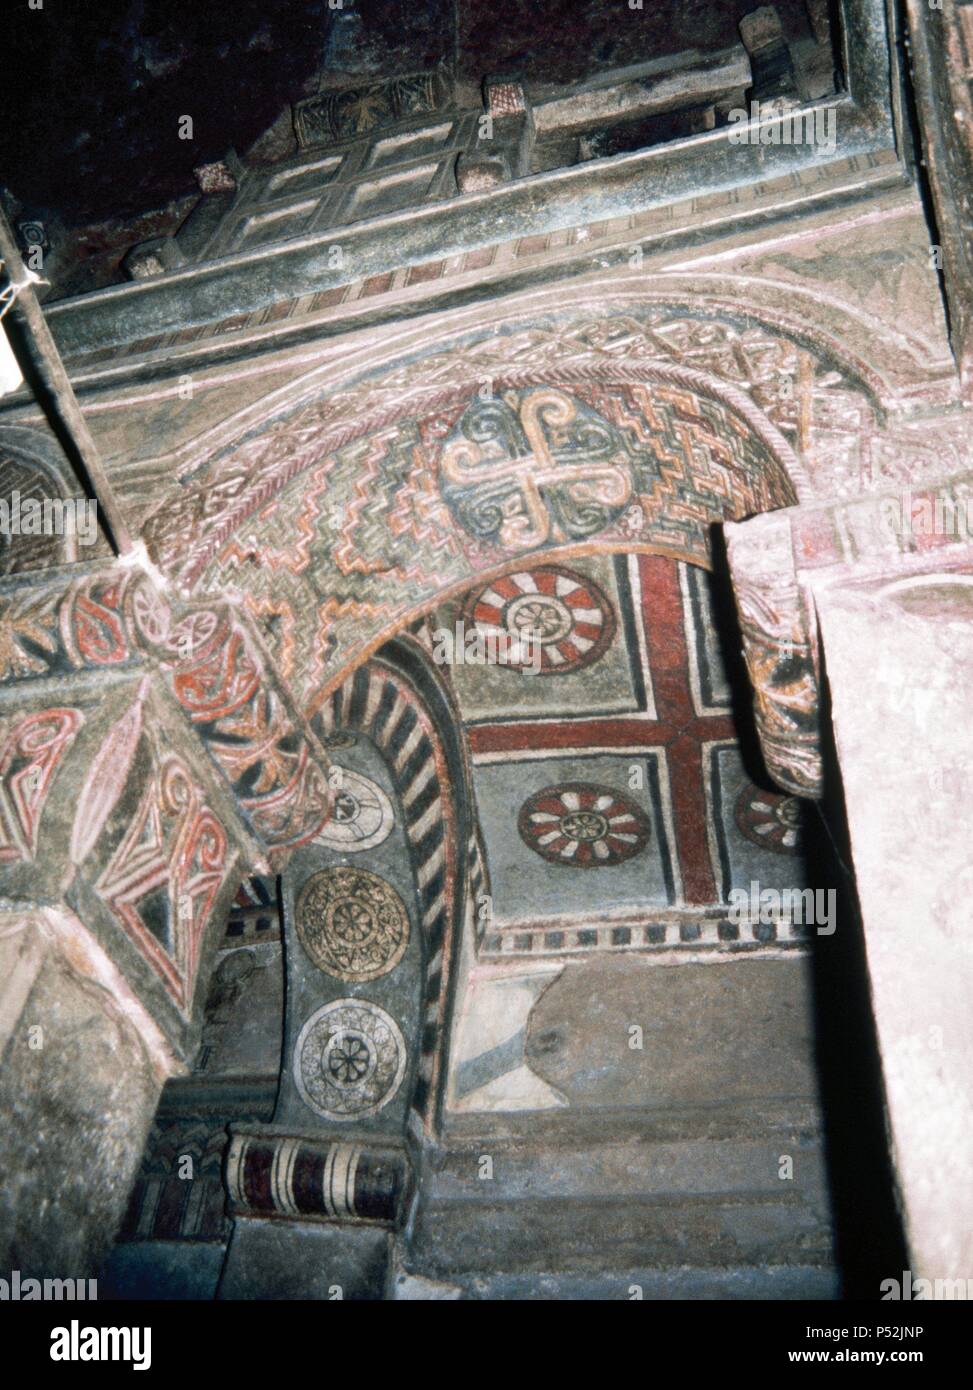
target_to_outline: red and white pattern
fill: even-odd
[[[677,564],[664,556],[638,555],[639,627],[644,636],[644,662],[653,694],[654,708],[651,719],[641,715],[592,716],[584,719],[544,720],[484,724],[470,728],[470,742],[475,761],[517,761],[577,751],[633,754],[657,752],[664,756],[674,828],[674,875],[688,904],[706,906],[720,901],[707,826],[710,814],[707,802],[703,747],[710,742],[737,739],[737,729],[731,713],[698,715],[694,706],[686,632],[685,609]]]
[[[18,860],[32,862],[36,856],[40,820],[45,799],[58,764],[70,747],[83,721],[80,711],[72,708],[54,708],[16,717],[10,724],[0,724],[0,862]]]
[[[522,838],[537,853],[549,861],[583,868],[616,865],[638,854],[648,842],[651,827],[647,815],[635,802],[617,790],[591,783],[569,783],[544,789],[525,801],[519,816],[518,828]]]
[[[799,798],[766,791],[751,783],[739,795],[735,810],[737,826],[746,839],[762,848],[783,854],[795,854],[799,851],[802,834],[802,804]]]
[[[113,912],[139,950],[159,974],[175,1003],[189,1014],[203,935],[216,899],[233,864],[225,831],[203,799],[203,794],[183,762],[172,753],[164,756],[147,780],[137,808],[105,869],[95,884],[95,891]],[[162,938],[143,910],[152,899],[164,895],[167,928]]]
[[[530,646],[540,644],[540,675],[562,674],[589,666],[603,655],[614,635],[617,621],[608,598],[594,581],[560,565],[545,565],[508,574],[472,594],[464,608],[464,621],[475,626],[481,634],[515,640],[515,646],[500,649],[499,663],[519,670],[530,664]],[[527,658],[519,661],[514,654],[526,646]]]

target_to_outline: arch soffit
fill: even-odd
[[[83,496],[83,490],[59,444],[52,434],[26,425],[5,424],[0,427],[0,452],[12,455],[24,464],[37,470],[49,483],[55,494],[60,497]]]
[[[694,295],[675,297],[661,288],[636,295],[629,281],[613,287],[599,286],[598,296],[561,293],[555,303],[549,290],[519,299],[516,313],[466,311],[467,323],[424,329],[359,347],[338,365],[333,361],[306,374],[225,421],[172,457],[172,468],[183,475],[181,496],[164,499],[147,518],[146,535],[156,560],[190,588],[197,581],[207,561],[239,525],[328,452],[402,419],[418,418],[469,394],[487,378],[499,385],[669,382],[684,385],[721,402],[743,420],[777,463],[799,501],[816,495],[797,451],[748,391],[714,372],[673,360],[674,353],[640,314],[653,311],[671,314],[676,325],[711,321],[731,334],[762,327],[752,308],[729,303],[717,313]],[[844,372],[875,410],[875,379],[861,363],[842,361],[813,352],[824,370]],[[792,350],[797,345],[777,325],[770,337]],[[288,453],[286,432],[297,423],[301,442]],[[201,523],[205,533],[188,559],[194,525]],[[272,464],[261,457],[272,444]],[[315,418],[298,419],[309,409]]]

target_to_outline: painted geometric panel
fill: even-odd
[[[707,773],[707,798],[711,808],[710,824],[714,859],[720,871],[721,896],[724,900],[732,887],[748,890],[752,880],[769,889],[803,888],[808,880],[802,851],[805,839],[804,821],[809,813],[807,802],[754,783],[736,744],[722,743],[710,745],[706,751]]]
[[[802,837],[802,816],[801,803],[796,796],[769,792],[752,783],[738,795],[735,812],[737,826],[746,839],[770,851],[783,854],[797,853]]]
[[[597,662],[611,642],[615,629],[615,616],[607,597],[595,582],[562,566],[546,565],[508,574],[473,592],[462,610],[465,623],[486,635],[504,636],[517,642],[519,648],[538,648],[536,660],[499,661],[541,675],[561,675]]]
[[[314,839],[314,843],[321,844],[344,853],[361,853],[374,848],[385,840],[391,832],[394,824],[394,813],[391,802],[381,787],[370,778],[332,762],[331,775],[336,781],[331,818]]]
[[[304,949],[315,965],[333,977],[351,983],[366,982],[386,974],[395,968],[406,950],[410,933],[409,913],[397,891],[380,876],[366,869],[338,866],[317,872],[304,882],[295,912],[296,933]]]
[[[92,889],[158,975],[175,1004],[188,1016],[206,928],[237,857],[226,831],[191,767],[171,746],[148,702],[149,682],[143,682],[132,702],[106,733],[79,792],[70,841],[70,854],[75,865],[102,864]]]
[[[470,736],[475,762],[531,760],[572,750],[609,755],[615,749],[632,755],[632,769],[642,756],[664,757],[670,791],[674,836],[670,876],[681,884],[687,905],[707,907],[719,902],[704,782],[704,743],[735,738],[736,732],[727,702],[729,695],[713,609],[715,599],[710,576],[663,556],[617,556],[610,563],[618,581],[613,592],[618,602],[617,645],[625,648],[630,669],[638,669],[646,699],[638,711],[605,712],[599,707],[600,689],[596,684],[602,662],[571,675],[543,682],[520,676],[523,684],[548,694],[548,703],[531,718],[498,717],[489,723],[470,722]],[[578,911],[567,884],[550,884],[551,903],[558,911]],[[640,785],[629,781],[630,763],[625,761],[621,781],[579,774],[574,781],[601,781],[626,793]],[[575,707],[567,714],[558,693],[568,680],[576,683]],[[572,567],[586,575],[593,561],[584,557]],[[467,699],[468,684],[457,685],[461,700]],[[563,775],[546,785],[571,780]],[[624,901],[638,903],[638,895]]]
[[[633,857],[645,847],[650,835],[650,820],[631,798],[614,789],[591,783],[561,783],[534,794],[522,805],[518,820],[518,828],[524,842],[548,862],[583,868],[614,865]]]
[[[635,491],[635,477],[620,436],[597,412],[561,390],[548,388],[505,393],[502,399],[478,400],[466,410],[443,449],[440,466],[444,499],[461,526],[476,538],[493,541],[506,552],[524,551],[552,541],[563,542],[588,538],[619,518]]]
[[[45,800],[59,763],[68,751],[83,720],[81,711],[71,708],[51,708],[0,720],[0,863],[13,860],[33,861],[37,851],[41,816]]]
[[[511,670],[499,673],[509,686],[518,682],[548,697],[527,715],[508,707],[489,721],[473,718],[477,678],[488,681],[495,668],[453,669],[454,681],[468,722],[479,805],[492,879],[494,932],[484,925],[482,947],[487,955],[621,949],[763,949],[763,927],[727,921],[727,895],[731,887],[801,888],[807,883],[802,850],[805,809],[800,800],[771,791],[741,751],[731,676],[734,657],[732,598],[717,575],[661,556],[577,557],[570,569],[581,576],[612,574],[617,630],[611,651],[623,649],[650,697],[638,711],[603,712],[599,707],[602,660],[553,680],[539,681]],[[774,927],[773,948],[804,942],[785,922]],[[609,822],[631,802],[634,821],[623,826]],[[569,681],[576,685],[570,707],[559,696]],[[519,845],[513,843],[512,822],[517,821]]]
[[[466,723],[474,724],[618,714],[654,714],[651,686],[640,651],[645,642],[639,625],[638,568],[627,555],[586,557],[568,566],[531,566],[474,589],[464,602],[445,604],[428,619],[431,632],[455,632],[462,622],[464,635],[510,632],[510,620],[531,618],[530,601],[518,602],[525,585],[552,589],[556,602],[547,603],[548,634],[541,631],[539,674],[552,677],[538,680],[529,662],[525,669],[508,660],[476,664],[454,661],[449,671]],[[567,608],[584,613],[580,621],[564,614]],[[496,649],[502,656],[504,649],[497,638]]]
[[[680,900],[680,883],[673,855],[673,829],[665,751],[644,749],[632,755],[584,753],[481,763],[474,768],[474,781],[490,866],[495,923],[599,912],[627,906],[668,906]],[[597,803],[609,796],[611,816],[632,814],[633,822],[607,827],[612,838],[575,841],[589,866],[582,872],[566,866],[559,855],[548,856],[533,834],[528,840],[518,827],[534,811],[557,804],[559,826],[565,815],[604,817]],[[578,784],[598,788],[591,807],[573,811],[565,802]],[[600,841],[610,850],[603,862],[595,858],[593,846]],[[635,842],[617,839],[616,831],[637,836]],[[573,843],[564,834],[555,843]],[[630,790],[630,783],[641,784],[640,790]]]
[[[383,1109],[394,1097],[401,1084],[407,1064],[407,1048],[399,1025],[386,1011],[371,1001],[344,997],[322,1006],[305,1022],[293,1051],[293,1073],[296,1086],[306,1105],[319,1116],[330,1121],[347,1121],[365,1118]]]

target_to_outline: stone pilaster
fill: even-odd
[[[819,573],[811,580],[830,686],[833,724],[860,901],[876,1030],[880,1049],[893,1160],[911,1256],[911,1275],[921,1279],[969,1282],[973,1275],[973,1160],[969,1138],[973,1129],[973,1019],[969,1004],[973,989],[969,809],[973,770],[973,723],[970,719],[970,691],[973,680],[973,547],[953,554],[948,568],[925,559],[904,560],[857,581]],[[964,1293],[936,1293],[934,1281],[926,1297],[964,1297]],[[901,1282],[903,1272],[889,1269],[889,1277]]]

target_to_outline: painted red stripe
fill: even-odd
[[[717,901],[717,888],[710,857],[701,745],[696,739],[682,734],[667,748],[676,843],[686,903],[706,905]]]
[[[532,576],[537,586],[538,591],[548,596],[553,596],[556,590],[557,576],[549,571],[545,570],[536,570],[532,572]]]
[[[486,587],[506,600],[518,597],[523,592],[519,585],[515,583],[511,576],[501,576]]]
[[[629,746],[646,749],[666,746],[680,731],[666,723],[621,717],[578,721],[574,723],[553,722],[549,724],[491,724],[472,726],[469,730],[470,747],[474,754],[501,752],[542,752],[564,748],[609,749]],[[692,731],[709,740],[736,739],[736,730],[731,718],[725,716],[696,721]]]
[[[600,606],[591,593],[587,590],[578,586],[567,594],[562,596],[562,600],[568,607],[589,608],[596,608]]]
[[[658,720],[650,721],[622,717],[543,724],[481,725],[468,730],[472,753],[521,752],[542,755],[545,751],[561,749],[666,748],[669,766],[676,846],[686,902],[705,905],[715,902],[717,891],[708,838],[702,742],[738,738],[731,716],[698,716],[693,707],[678,566],[667,557],[641,555],[638,559],[645,637]]]
[[[688,655],[683,619],[682,599],[677,565],[666,559],[655,556],[639,556],[639,569],[642,597],[643,624],[657,712],[661,720],[683,726],[695,718],[689,681]]]

